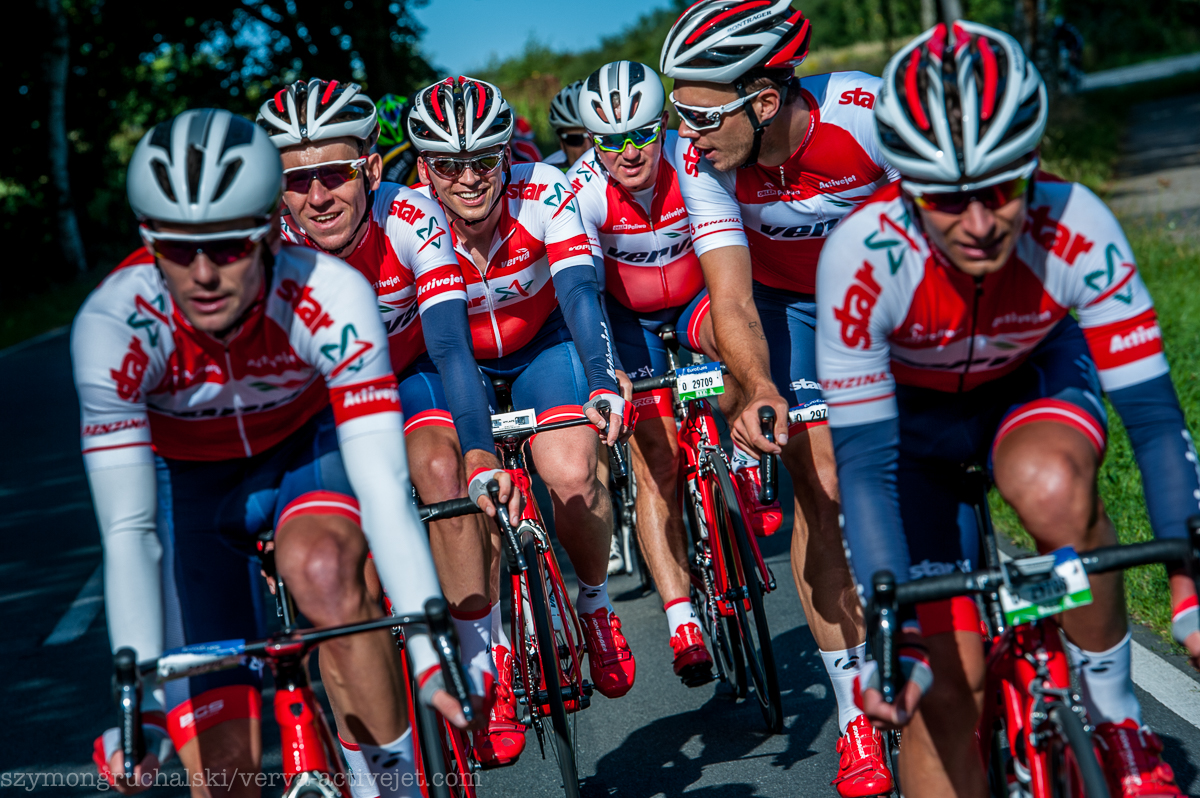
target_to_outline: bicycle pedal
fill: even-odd
[[[591,682],[587,680],[582,680],[582,691],[584,696],[590,698],[594,691],[594,686]]]

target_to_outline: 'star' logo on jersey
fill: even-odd
[[[865,260],[863,265],[855,275],[855,281],[847,291],[842,308],[834,308],[834,315],[841,325],[841,337],[844,343],[851,348],[862,349],[870,348],[871,342],[869,324],[870,316],[882,289],[873,276],[873,266]]]

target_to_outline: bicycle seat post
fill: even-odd
[[[674,326],[670,324],[663,324],[656,332],[664,342],[668,350],[668,370],[677,370],[681,364],[678,356],[679,346],[679,342],[675,332]]]

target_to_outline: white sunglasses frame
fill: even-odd
[[[670,101],[683,122],[695,131],[699,132],[718,129],[726,116],[735,111],[740,109],[747,103],[765,91],[767,86],[745,96],[720,106],[707,107],[686,105],[675,101],[673,90],[670,95]],[[683,109],[696,113],[705,113],[711,116],[715,114],[717,119],[715,123],[702,126],[695,126],[679,109]]]

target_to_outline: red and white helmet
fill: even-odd
[[[468,77],[450,77],[422,89],[414,97],[408,121],[409,134],[416,148],[422,152],[469,153],[508,143],[514,134],[515,116],[496,85]],[[460,130],[458,115],[461,108],[463,123]]]
[[[378,129],[376,106],[357,84],[311,78],[307,81],[297,81],[280,90],[260,107],[257,123],[269,133],[271,141],[280,149],[308,141],[312,142],[341,137],[350,137],[366,142],[372,142]]]
[[[941,23],[916,38],[888,61],[875,109],[876,133],[884,154],[910,185],[946,185],[948,190],[965,190],[1032,174],[1038,165],[1037,151],[1048,115],[1047,89],[1038,71],[1012,36],[981,24],[959,20],[949,29]]]
[[[671,78],[722,83],[734,83],[752,69],[793,71],[807,57],[811,34],[810,24],[801,11],[791,8],[791,0],[701,0],[688,7],[671,28],[664,42],[660,59],[660,71]]]

